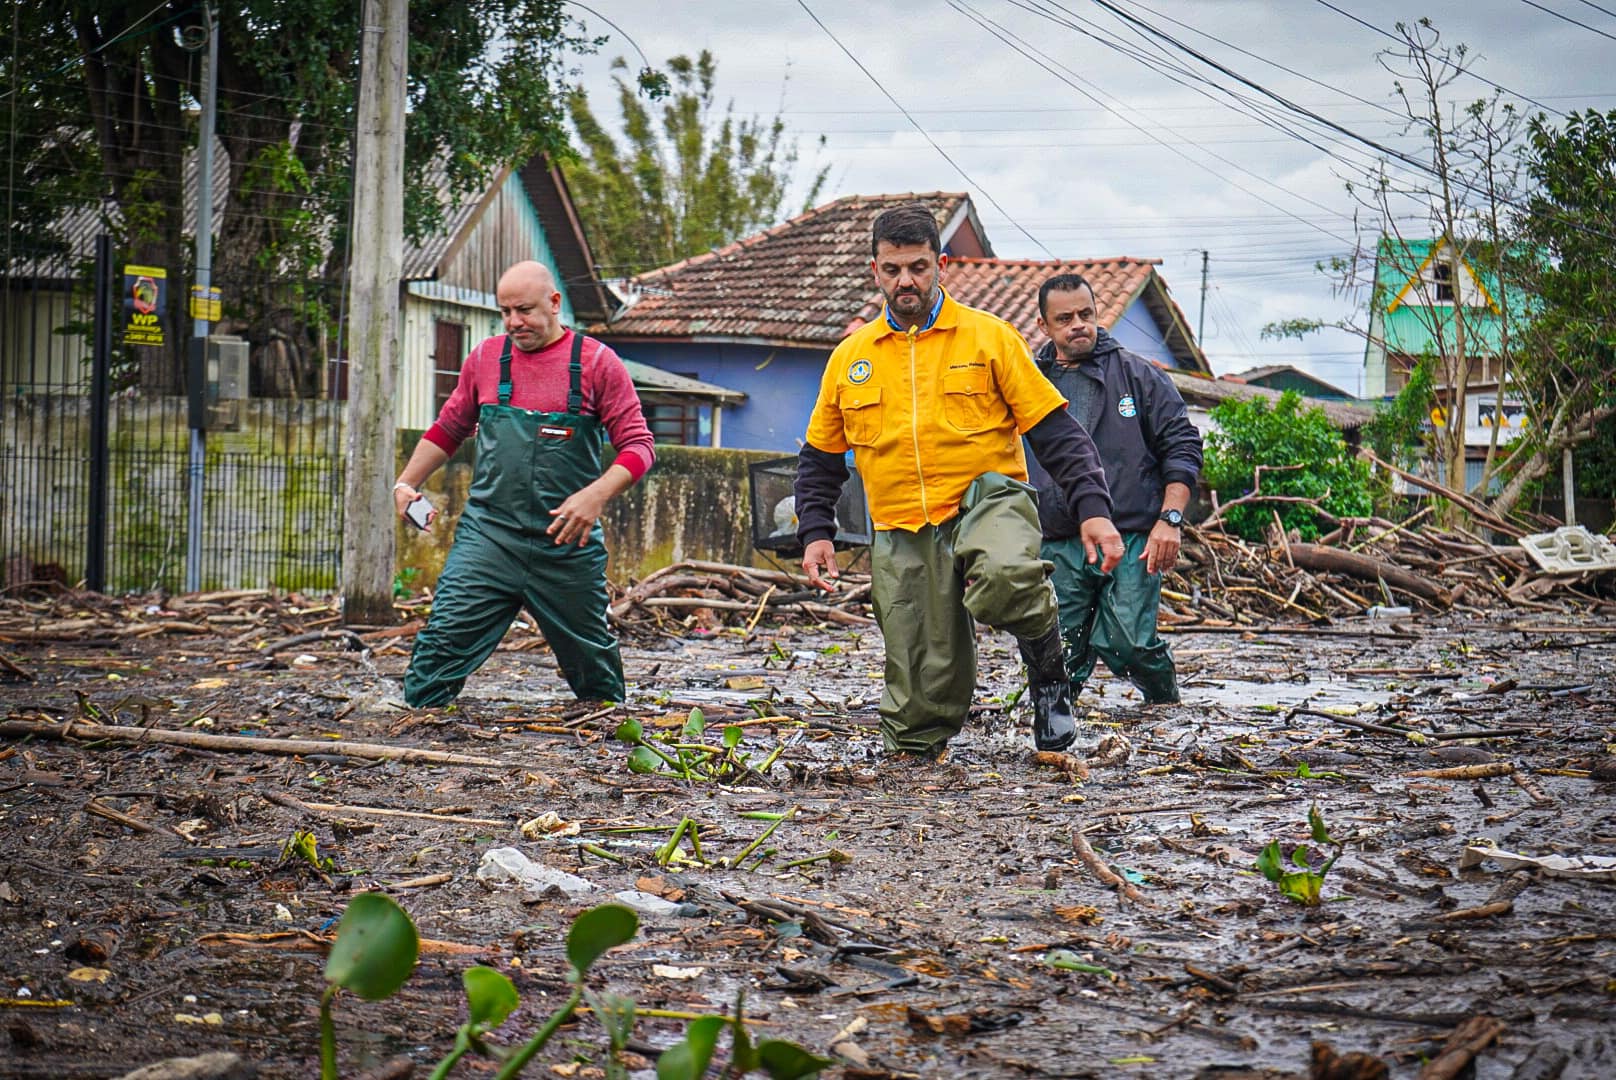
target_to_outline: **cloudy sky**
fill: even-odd
[[[1264,88],[1390,149],[1419,152],[1419,139],[1405,132],[1393,93],[1394,76],[1377,60],[1397,22],[1430,18],[1447,44],[1467,44],[1472,73],[1448,86],[1444,97],[1459,105],[1504,88],[1529,111],[1616,110],[1616,0],[1473,0],[1412,5],[1380,0],[1041,0],[866,0],[593,0],[568,7],[591,31],[612,37],[598,57],[581,59],[579,73],[603,120],[612,114],[609,58],[623,54],[633,67],[709,48],[717,59],[717,94],[742,116],[781,117],[800,139],[801,177],[829,165],[824,201],[846,194],[944,190],[970,191],[997,255],[1012,258],[1132,256],[1162,259],[1161,271],[1193,325],[1201,318],[1201,252],[1209,253],[1203,343],[1217,374],[1269,363],[1292,363],[1355,394],[1361,387],[1362,341],[1342,331],[1325,331],[1302,342],[1261,340],[1263,325],[1291,317],[1348,318],[1363,298],[1338,295],[1316,263],[1351,251],[1358,232],[1377,227],[1344,188],[1379,156],[1374,150],[1291,115],[1283,124],[1308,136],[1295,139],[1223,89],[1258,96],[1145,28],[1153,28]],[[1107,6],[1137,17],[1131,25]]]

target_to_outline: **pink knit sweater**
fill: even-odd
[[[628,372],[614,350],[586,336],[581,353],[583,414],[598,416],[617,455],[614,463],[623,465],[637,482],[654,463],[653,439]],[[481,404],[498,404],[499,362],[504,336],[487,338],[472,350],[463,363],[457,385],[425,437],[451,455],[475,430]],[[574,331],[568,330],[555,342],[534,353],[512,347],[510,405],[535,411],[564,412],[569,386],[568,368]]]

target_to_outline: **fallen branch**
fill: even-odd
[[[1454,1029],[1447,1039],[1442,1052],[1423,1067],[1418,1075],[1419,1080],[1451,1080],[1465,1072],[1477,1054],[1493,1043],[1507,1026],[1502,1021],[1490,1016],[1473,1016]]]
[[[378,744],[344,742],[336,740],[293,739],[214,735],[199,732],[102,725],[79,721],[45,722],[11,720],[0,722],[0,736],[19,738],[31,737],[64,740],[71,738],[136,743],[154,743],[206,750],[296,755],[311,754],[336,754],[363,759],[500,768],[510,767],[510,763],[494,759],[448,752]]]
[[[1155,907],[1136,887],[1119,876],[1107,866],[1093,850],[1079,829],[1073,829],[1073,849],[1088,870],[1103,883],[1115,888],[1121,897],[1146,907]]]
[[[1416,770],[1403,773],[1404,777],[1459,780],[1480,779],[1510,775],[1515,772],[1515,764],[1508,762],[1489,762],[1480,764],[1434,769]]]
[[[1361,554],[1312,544],[1297,543],[1290,545],[1291,558],[1296,565],[1311,570],[1346,574],[1370,582],[1383,581],[1388,585],[1445,607],[1452,606],[1451,592],[1435,582],[1388,562]]]

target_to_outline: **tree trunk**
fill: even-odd
[[[1311,544],[1292,543],[1288,546],[1291,562],[1304,569],[1346,574],[1367,581],[1383,580],[1387,585],[1413,594],[1444,607],[1451,606],[1452,600],[1450,592],[1437,583],[1393,564],[1364,555],[1335,548]]]

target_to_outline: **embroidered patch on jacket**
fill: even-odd
[[[855,384],[861,384],[869,380],[872,374],[872,365],[868,359],[860,358],[851,363],[848,369],[848,375],[849,381]]]
[[[1125,418],[1134,418],[1137,414],[1137,410],[1135,399],[1130,395],[1124,395],[1119,400],[1117,406],[1119,415]]]

